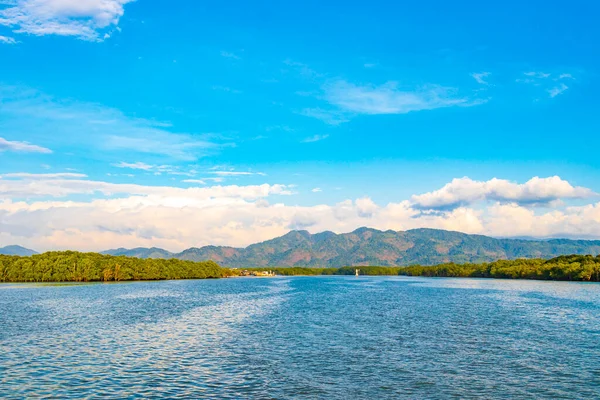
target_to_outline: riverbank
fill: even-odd
[[[422,266],[418,265],[399,267],[377,266],[358,266],[334,268],[280,267],[233,269],[225,268],[212,261],[197,262],[174,259],[143,259],[130,257],[66,251],[64,252],[51,252],[25,257],[0,255],[0,282],[26,283],[31,282],[104,282],[193,279],[212,279],[242,276],[275,276],[355,275],[357,269],[359,275],[380,276],[398,276],[449,277],[516,279],[570,281],[600,281],[600,256],[582,255],[574,255],[562,256],[548,260],[536,259],[501,260],[489,263],[470,264],[459,264],[449,263],[432,266]]]

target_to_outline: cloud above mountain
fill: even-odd
[[[438,190],[418,195],[412,196],[411,200],[415,208],[423,210],[449,210],[469,205],[481,201],[494,201],[502,203],[514,203],[525,206],[547,205],[555,201],[567,199],[584,199],[597,196],[592,190],[582,187],[575,187],[566,181],[557,176],[545,178],[535,177],[523,184],[495,178],[488,181],[476,181],[466,177],[455,179]]]
[[[156,246],[174,250],[209,244],[242,246],[281,235],[292,229],[306,229],[314,233],[322,231],[347,232],[363,226],[386,230],[403,230],[426,227],[498,236],[529,236],[544,237],[563,236],[585,238],[600,237],[600,204],[590,201],[595,194],[586,188],[574,186],[558,177],[534,178],[522,184],[496,179],[481,182],[463,178],[454,180],[439,190],[382,205],[367,197],[345,200],[332,204],[296,205],[290,185],[272,184],[239,186],[235,185],[187,188],[109,183],[90,179],[81,174],[17,174],[0,175],[0,219],[3,228],[0,234],[0,245],[17,244],[41,250],[58,249],[100,250],[115,247]],[[555,203],[557,199],[588,199],[587,205],[563,205]],[[486,201],[486,206],[473,206],[479,201]],[[546,208],[531,207],[543,203]],[[423,212],[424,208],[436,212]]]

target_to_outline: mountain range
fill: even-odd
[[[566,254],[600,254],[600,240],[580,240],[558,239],[545,240],[501,239],[478,235],[471,235],[458,232],[429,229],[417,229],[405,231],[383,231],[367,228],[360,228],[350,233],[338,234],[328,231],[315,234],[304,231],[292,231],[283,236],[243,248],[238,248],[223,246],[206,246],[199,248],[191,248],[176,254],[157,248],[113,249],[103,253],[114,255],[123,255],[142,258],[173,258],[197,261],[210,259],[226,267],[296,266],[315,267],[337,267],[359,265],[399,266],[416,264],[430,265],[448,262],[486,262],[502,259],[529,258],[549,258]]]
[[[301,266],[306,267],[336,267],[360,265],[398,266],[415,264],[432,265],[447,262],[487,262],[502,259],[531,258],[549,258],[567,254],[600,254],[600,240],[580,240],[560,239],[540,240],[518,239],[501,239],[478,235],[471,235],[458,232],[430,229],[417,229],[405,231],[384,231],[368,228],[361,228],[349,233],[337,234],[329,231],[313,234],[302,230],[290,232],[280,237],[241,248],[222,246],[206,246],[198,248],[191,248],[178,253],[174,253],[158,248],[113,249],[102,252],[103,254],[120,255],[142,258],[171,258],[196,261],[212,260],[225,267]],[[31,255],[37,252],[18,246],[8,246],[0,249],[0,254]]]

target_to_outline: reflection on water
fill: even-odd
[[[435,279],[388,277],[298,277],[293,278],[142,282],[119,285],[74,285],[60,286],[0,285],[0,302],[0,397],[66,397],[273,398],[437,398],[460,397],[509,398],[600,398],[600,284],[464,279]]]

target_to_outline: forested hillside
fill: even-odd
[[[477,235],[471,235],[457,232],[429,229],[420,229],[405,231],[383,231],[367,228],[360,228],[351,233],[337,234],[330,232],[311,234],[306,231],[292,231],[283,236],[243,248],[236,248],[224,246],[206,246],[199,248],[191,248],[179,253],[170,253],[164,250],[153,248],[121,249],[106,251],[110,254],[133,256],[145,258],[173,258],[197,261],[211,259],[223,266],[241,268],[270,266],[336,268],[355,265],[400,266],[415,265],[433,265],[452,262],[457,263],[480,263],[506,259],[529,258],[550,258],[566,254],[600,254],[600,241],[572,240],[564,239],[542,240],[500,239]]]

